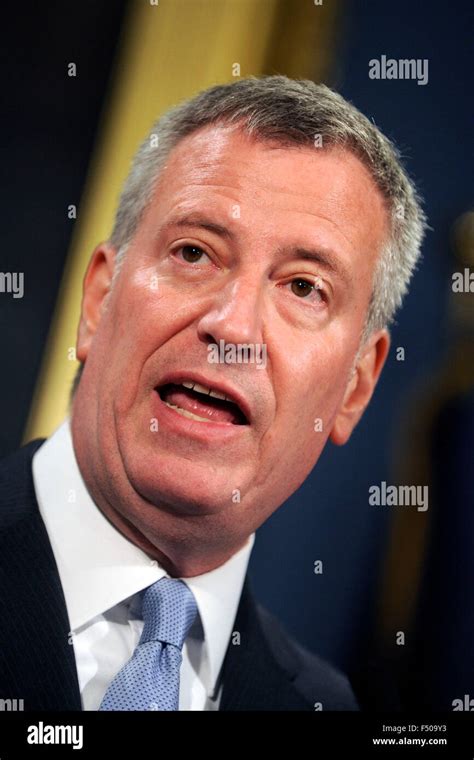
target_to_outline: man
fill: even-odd
[[[389,350],[388,327],[404,294],[419,253],[425,222],[415,190],[399,163],[393,146],[362,114],[326,86],[274,76],[215,87],[170,111],[156,124],[138,152],[122,194],[111,239],[95,248],[85,278],[76,352],[82,366],[73,401],[71,417],[47,442],[33,442],[3,463],[0,490],[1,634],[0,697],[24,699],[25,709],[181,710],[351,710],[357,706],[347,679],[293,641],[254,600],[245,575],[255,531],[306,479],[328,439],[344,445],[370,399]]]

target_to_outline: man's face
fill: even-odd
[[[105,244],[96,249],[86,280],[77,356],[86,364],[73,409],[73,434],[81,470],[97,502],[127,521],[154,545],[181,540],[237,548],[307,477],[330,435],[338,444],[346,441],[369,399],[389,347],[386,332],[373,336],[355,374],[351,372],[370,300],[375,262],[385,237],[387,215],[382,198],[364,166],[350,152],[269,145],[232,128],[208,127],[184,139],[171,153],[148,208],[128,248],[120,274],[110,291],[115,250]],[[212,361],[211,344],[235,346],[252,343],[261,362]],[[226,395],[232,401],[206,400],[204,388]]]

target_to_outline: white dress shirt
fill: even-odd
[[[80,472],[75,456],[69,424],[67,419],[35,454],[33,460],[33,476],[40,512],[48,533],[64,593],[71,628],[70,642],[74,649],[83,709],[97,710],[110,682],[131,656],[138,643],[143,628],[138,592],[167,575],[164,569],[114,527],[92,500]],[[180,678],[179,710],[218,710],[222,686],[219,676],[230,640],[243,584],[254,539],[252,534],[245,546],[220,567],[202,575],[183,579],[192,591],[197,602],[198,614],[184,644]]]

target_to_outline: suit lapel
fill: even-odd
[[[9,458],[0,472],[0,587],[2,592],[0,598],[0,699],[24,699],[24,710],[82,710],[81,701],[66,605],[53,553],[36,501],[30,460],[42,441],[34,441]]]
[[[31,463],[33,455],[42,442],[37,440],[16,453],[0,467],[0,627],[0,699],[24,699],[24,710],[82,710],[81,701],[66,605],[54,557],[43,521],[40,515],[34,490]],[[255,602],[247,579],[244,585],[232,636],[223,667],[223,687],[220,710],[307,710],[313,708],[292,684],[298,671],[294,654],[282,643],[272,646],[259,609]]]
[[[297,662],[289,651],[280,651],[278,659],[271,648],[263,627],[259,610],[251,592],[248,579],[246,579],[239,606],[231,642],[228,649],[222,672],[223,686],[220,710],[224,711],[261,710],[311,710],[311,706],[294,687],[293,681],[297,673]]]

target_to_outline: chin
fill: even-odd
[[[154,467],[140,459],[127,467],[128,477],[133,488],[142,498],[169,512],[191,515],[215,514],[231,507],[233,494],[231,482],[237,483],[236,477],[230,478],[227,472],[212,471],[202,463],[193,464],[188,461],[173,461],[168,457],[165,462],[159,462]]]
[[[222,445],[219,450],[205,445],[164,436],[157,440],[157,434],[142,435],[136,431],[122,429],[119,433],[119,450],[125,475],[135,492],[140,496],[160,508],[170,512],[185,514],[213,514],[234,506],[233,496],[235,489],[240,489],[240,500],[245,494],[252,479],[253,469],[243,451],[229,451]]]

